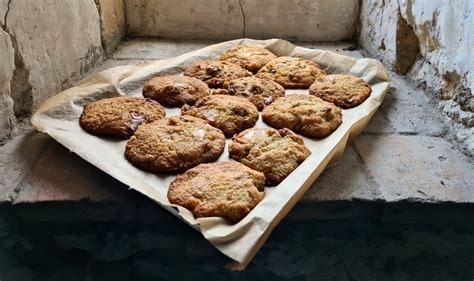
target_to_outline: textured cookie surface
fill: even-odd
[[[244,98],[226,95],[212,95],[198,100],[194,106],[184,105],[181,110],[181,115],[191,115],[206,120],[211,125],[223,131],[225,135],[229,137],[243,130],[254,126],[259,116],[257,108],[248,100]]]
[[[230,62],[225,61],[205,60],[196,63],[192,65],[185,70],[184,75],[197,78],[203,81],[208,84],[212,88],[227,88],[231,80],[252,75],[250,72],[238,65]]]
[[[319,138],[329,136],[342,122],[342,110],[333,104],[314,96],[299,94],[292,94],[278,99],[270,105],[264,108],[262,112],[262,117],[264,122],[277,129],[288,128],[307,137],[314,138]]]
[[[191,77],[175,75],[169,75],[167,76],[162,76],[154,77],[145,84],[143,90],[143,96],[157,101],[161,104],[167,106],[181,106],[184,104],[194,104],[199,98],[211,94],[208,85],[201,80]]]
[[[307,88],[317,79],[325,75],[325,72],[315,62],[301,58],[283,56],[272,60],[269,62],[262,68],[258,72],[256,76],[260,78],[274,81],[286,88]]]
[[[250,71],[255,73],[267,63],[276,57],[273,53],[266,49],[265,48],[253,45],[239,45],[227,51],[221,55],[220,60],[225,60],[237,64]]]
[[[263,174],[237,162],[231,161],[203,164],[189,170],[183,174],[176,177],[170,185],[168,192],[168,198],[171,203],[183,206],[191,211],[196,218],[205,217],[223,217],[235,223],[244,218],[264,197],[263,187],[264,187],[265,178]]]
[[[342,108],[352,108],[364,102],[371,94],[371,87],[361,78],[350,75],[333,74],[335,75],[328,75],[316,80],[311,86],[309,90],[309,94],[319,97],[324,100],[333,103]]]
[[[128,142],[126,146],[125,153],[126,158],[134,165],[145,170],[157,172],[177,172],[186,170],[199,164],[214,161],[222,154],[225,144],[225,137],[221,131],[209,125],[203,120],[189,116],[174,116],[141,126]]]
[[[139,97],[116,97],[104,99],[89,103],[85,106],[79,121],[82,128],[91,134],[126,138],[130,137],[142,123],[149,123],[165,117],[165,109],[157,102],[152,100]]]
[[[228,90],[228,94],[231,95],[238,96],[246,98],[252,102],[256,106],[258,110],[262,110],[266,106],[272,103],[276,98],[285,96],[285,90],[282,86],[275,82],[271,80],[266,80],[255,77],[245,77],[234,80],[230,82]]]
[[[306,159],[310,153],[309,149],[305,146],[302,138],[286,128],[278,130],[270,128],[250,128],[233,137],[233,141],[228,147],[230,158],[238,161],[253,169],[264,173],[266,179],[266,183],[270,185],[277,185],[282,181]]]

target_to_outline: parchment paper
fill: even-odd
[[[32,118],[33,125],[40,131],[48,134],[63,145],[100,169],[132,188],[147,196],[203,234],[205,238],[223,253],[235,261],[230,267],[234,269],[244,269],[268,237],[273,229],[278,224],[297,202],[329,163],[340,158],[348,140],[358,135],[366,125],[381,103],[389,86],[390,79],[383,66],[379,61],[371,59],[356,59],[325,51],[297,47],[286,41],[277,39],[261,40],[240,39],[214,45],[173,58],[143,64],[122,66],[103,71],[78,85],[60,93],[45,101]],[[266,189],[266,197],[243,220],[236,224],[230,224],[222,218],[203,218],[195,220],[191,212],[181,207],[170,204],[167,198],[168,185],[175,177],[144,172],[131,165],[124,157],[124,150],[126,141],[94,136],[83,131],[79,125],[78,119],[85,104],[103,98],[124,95],[140,96],[143,85],[147,80],[157,75],[182,73],[186,67],[197,61],[207,59],[217,59],[223,51],[242,43],[249,43],[263,46],[279,56],[296,56],[315,61],[328,73],[347,73],[364,78],[372,87],[372,94],[364,103],[355,108],[343,111],[343,124],[328,137],[321,140],[304,139],[312,154],[278,186]],[[179,115],[179,108],[167,108],[167,116]],[[307,93],[307,90],[286,90],[287,95],[297,92]],[[219,161],[228,159],[227,146]],[[256,126],[267,127],[260,118]]]

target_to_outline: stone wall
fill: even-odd
[[[0,140],[6,137],[10,134],[11,122],[12,122],[11,118],[13,114],[13,101],[11,97],[11,88],[10,84],[15,66],[14,61],[14,51],[10,37],[7,32],[5,32],[5,21],[4,13],[7,9],[7,0],[0,0],[0,26],[2,27],[0,30]]]
[[[101,20],[101,26],[102,44],[106,54],[110,54],[118,45],[126,34],[125,7],[123,0],[95,0],[97,5]]]
[[[90,70],[101,63],[104,58],[104,49],[109,52],[116,46],[125,33],[125,19],[122,1],[92,0],[40,0],[36,1],[20,0],[0,0],[0,62],[0,141],[4,141],[12,132],[15,123],[25,121],[38,106],[45,99],[70,86],[82,78]]]
[[[126,5],[128,33],[132,36],[147,36],[174,39],[208,39],[225,40],[246,37],[257,39],[279,38],[308,41],[336,41],[352,39],[357,23],[357,15],[359,11],[359,1],[349,0],[288,0],[284,1],[266,0],[209,0],[205,1],[185,0],[125,0]]]
[[[469,146],[474,147],[474,139],[472,127],[474,126],[474,101],[472,92],[474,88],[474,48],[474,39],[472,35],[474,23],[474,2],[450,0],[444,1],[418,0],[363,0],[361,6],[359,43],[370,55],[380,59],[395,71],[402,74],[406,74],[421,85],[432,91],[439,99],[439,106],[454,122],[456,138]]]
[[[398,73],[405,74],[435,92],[440,101],[440,108],[454,120],[454,127],[458,128],[456,137],[474,147],[474,137],[472,131],[474,124],[472,90],[474,86],[474,60],[470,59],[473,54],[474,36],[470,36],[474,22],[473,1],[387,0],[362,0],[359,8],[359,1],[347,0],[293,0],[283,1],[261,0],[211,0],[205,1],[183,0],[40,0],[36,1],[18,0],[0,0],[0,139],[0,143],[11,134],[13,124],[26,120],[42,101],[78,81],[91,69],[102,62],[105,56],[112,52],[126,34],[132,36],[150,36],[173,39],[214,39],[223,40],[243,37],[260,38],[280,37],[292,40],[309,41],[330,41],[351,40],[358,31],[360,46],[371,55],[380,59]],[[356,30],[358,10],[360,30]]]

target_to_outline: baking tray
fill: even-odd
[[[230,266],[234,269],[244,269],[266,240],[274,228],[299,200],[328,164],[338,162],[348,142],[361,133],[383,100],[390,84],[390,79],[382,64],[376,60],[364,58],[357,59],[340,55],[327,51],[298,47],[287,41],[279,39],[263,40],[239,39],[217,44],[173,58],[132,65],[116,67],[96,74],[87,80],[46,100],[32,117],[32,124],[40,131],[46,133],[73,152],[113,177],[153,200],[201,233],[215,247],[234,261]],[[124,157],[124,152],[126,141],[90,135],[81,129],[78,120],[85,104],[100,99],[117,96],[140,96],[144,83],[155,75],[181,74],[187,66],[204,59],[218,59],[221,53],[240,44],[252,44],[264,47],[279,56],[294,56],[316,61],[328,74],[335,73],[350,74],[361,77],[372,86],[372,95],[360,105],[351,109],[343,110],[343,124],[329,136],[323,139],[316,140],[304,138],[305,144],[311,151],[311,155],[282,182],[278,186],[265,188],[266,196],[244,219],[234,225],[218,217],[195,219],[190,211],[179,206],[170,204],[167,198],[168,185],[176,176],[149,173],[138,169],[130,164]],[[180,108],[166,108],[167,116],[179,115]],[[295,93],[307,93],[308,90],[291,90],[286,90],[287,95]],[[218,161],[228,160],[227,147]],[[267,127],[262,121],[260,116],[256,126]],[[231,139],[226,139],[227,145]]]

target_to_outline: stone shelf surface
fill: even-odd
[[[438,111],[429,94],[417,88],[403,77],[392,74],[392,86],[384,102],[364,132],[353,143],[348,144],[341,163],[328,168],[317,180],[302,199],[303,204],[312,204],[318,202],[350,201],[355,200],[391,202],[404,201],[474,203],[474,168],[472,160],[460,151],[450,137],[447,123]],[[46,135],[31,130],[16,137],[0,148],[0,202],[9,203],[64,202],[87,200],[94,202],[127,202],[142,199],[128,191],[127,187],[102,172],[66,149]],[[115,66],[171,57],[207,46],[214,42],[204,41],[180,41],[137,39],[123,43],[97,71]],[[351,56],[361,58],[362,54],[349,43],[327,44],[297,43],[299,46],[324,49]]]

